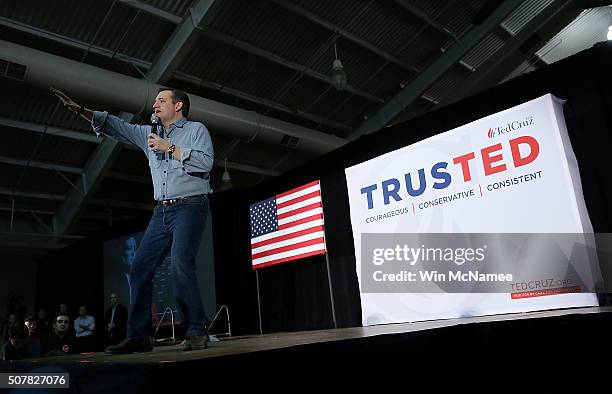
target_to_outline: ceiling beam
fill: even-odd
[[[92,197],[95,190],[100,183],[105,173],[111,165],[113,160],[119,152],[120,148],[120,144],[117,140],[110,138],[104,138],[102,142],[88,161],[80,177],[77,181],[75,186],[66,197],[53,220],[55,234],[64,235],[72,229],[78,218],[79,214],[83,212],[87,204]]]
[[[67,197],[62,194],[57,194],[42,192],[33,192],[21,190],[13,190],[6,188],[0,188],[0,195],[12,197],[17,197],[38,199],[56,201],[64,201]],[[91,204],[116,208],[134,209],[150,211],[156,206],[152,203],[143,203],[103,199],[95,199],[91,199]]]
[[[276,170],[270,169],[265,169],[258,167],[246,164],[237,163],[229,161],[227,161],[227,168],[252,173],[258,174],[270,177],[280,176],[281,172]],[[225,165],[225,161],[222,159],[215,159],[215,164],[220,167],[222,167]]]
[[[23,167],[26,166],[43,169],[78,174],[82,174],[83,170],[81,167],[57,164],[48,162],[36,161],[31,161],[23,159],[11,158],[3,156],[0,156],[0,163],[5,164],[19,166]],[[125,180],[145,184],[152,184],[150,177],[114,172],[107,172],[106,177],[114,179]]]
[[[31,239],[23,240],[18,240],[12,241],[4,239],[0,240],[0,250],[8,250],[12,253],[34,254],[35,255],[47,251],[60,250],[68,246],[68,243],[63,243],[53,242],[54,240],[50,238],[49,242],[44,242],[40,241],[38,242],[34,241],[29,237]]]
[[[158,8],[139,0],[118,0],[124,4],[140,10],[149,14],[153,15],[170,22],[175,24],[179,24],[183,18],[174,14]]]
[[[520,65],[527,58],[532,56],[547,42],[565,26],[577,17],[583,10],[582,6],[573,1],[555,0],[539,13],[532,18],[520,31],[513,35],[509,35],[503,46],[488,58],[484,63],[480,65],[475,73],[462,82],[461,86],[442,99],[440,104],[446,105],[477,93],[498,83]],[[526,51],[522,46],[528,39],[533,38],[535,33],[540,41]]]
[[[77,174],[81,174],[82,170],[80,167],[65,165],[57,164],[46,162],[5,157],[6,156],[0,156],[0,163],[5,164],[23,167],[27,166],[30,167],[51,170],[64,172]]]
[[[347,132],[352,130],[352,128],[344,124],[312,114],[298,108],[292,108],[277,102],[249,94],[236,89],[203,79],[195,77],[185,73],[179,72],[175,72],[174,78],[197,86],[201,86],[206,88],[224,93],[234,97],[270,108],[282,112],[298,116],[316,123]]]
[[[146,73],[146,79],[159,84],[165,84],[176,68],[182,61],[196,41],[198,28],[206,16],[216,0],[199,0],[194,6],[190,8],[187,14],[173,32],[171,36],[165,44],[151,68]]]
[[[203,34],[210,38],[223,43],[227,45],[235,47],[243,51],[290,69],[304,74],[310,77],[318,80],[330,86],[335,86],[332,78],[327,75],[311,69],[305,66],[291,61],[273,53],[260,48],[220,32],[207,28],[201,28]],[[354,86],[347,84],[344,90],[373,102],[384,103],[383,99]]]
[[[18,197],[39,199],[57,201],[62,201],[65,199],[65,195],[61,194],[56,194],[41,192],[33,192],[21,190],[13,190],[6,188],[0,187],[0,195],[8,196],[13,197]]]
[[[10,127],[11,128],[52,135],[76,140],[98,144],[102,139],[97,137],[92,133],[90,134],[67,129],[49,126],[28,122],[21,121],[0,117],[0,126]]]
[[[42,233],[34,232],[36,233],[28,232],[29,233],[21,232],[0,232],[0,237],[7,237],[11,236],[16,237],[36,237],[56,239],[84,239],[86,236],[72,235],[65,235],[61,236],[56,234],[48,233]]]
[[[396,3],[411,14],[427,24],[439,32],[451,38],[456,40],[455,34],[442,25],[437,22],[419,8],[409,3],[405,0],[395,0]]]
[[[384,127],[397,115],[421,95],[452,66],[458,62],[467,52],[501,23],[506,17],[511,12],[523,2],[520,0],[505,0],[479,25],[475,26],[471,29],[446,51],[439,56],[435,61],[381,108],[350,135],[350,139],[354,139],[362,135],[377,131]]]
[[[351,33],[332,23],[289,1],[281,0],[272,0],[275,4],[292,12],[295,14],[329,30],[337,33],[346,39],[361,47],[366,49],[393,64],[403,69],[412,73],[420,73],[421,70],[414,66],[404,62],[374,45]]]
[[[86,237],[80,235],[60,236],[51,232],[49,228],[42,226],[35,227],[23,222],[21,222],[26,225],[18,225],[18,230],[13,229],[9,231],[4,230],[6,222],[0,221],[0,226],[3,230],[0,233],[0,250],[9,250],[13,253],[16,249],[31,254],[35,254],[39,251],[50,250],[57,250],[68,246],[68,244],[84,239]]]
[[[90,211],[83,213],[82,218],[103,221],[108,221],[110,217],[113,220],[127,220],[131,219],[136,215],[131,215],[119,214],[108,211],[109,212],[103,212],[99,211],[97,212]],[[5,206],[0,206],[0,211],[5,212],[13,212],[24,213],[49,216],[53,216],[57,213],[55,211],[30,209],[18,208],[13,209],[13,208]],[[66,237],[72,237],[70,236],[63,236]]]
[[[77,174],[82,174],[84,170],[80,167],[56,164],[48,162],[36,161],[31,161],[23,159],[11,158],[0,155],[0,163],[17,166],[26,166],[54,171],[58,171]],[[251,165],[227,161],[227,168],[273,177],[280,175],[280,171],[266,169]],[[150,177],[146,176],[142,176],[117,172],[107,172],[106,177],[114,179],[150,185],[152,182]],[[215,165],[222,167],[225,165],[225,161],[221,159],[215,159]]]
[[[12,212],[29,213],[33,213],[39,215],[43,215],[50,216],[55,215],[55,211],[41,210],[33,209],[13,208],[5,206],[0,206],[0,211],[7,212]]]
[[[223,33],[210,29],[205,26],[201,26],[197,28],[207,37],[223,43],[227,45],[235,47],[241,50],[298,72],[302,72],[307,75],[331,86],[334,86],[332,79],[326,75],[311,69],[303,65],[296,63],[277,55]],[[344,90],[364,98],[370,101],[384,103],[383,99],[353,86],[347,85]],[[127,0],[125,4],[137,6],[138,2],[134,3]],[[417,71],[415,67],[411,71]],[[150,9],[155,7],[147,7]],[[148,10],[140,8],[144,11]]]
[[[0,126],[10,127],[15,129],[49,134],[71,139],[99,144],[109,137],[103,137],[99,138],[92,134],[87,134],[65,129],[53,127],[49,127],[31,122],[18,121],[0,117]],[[269,176],[276,176],[281,173],[274,170],[232,161],[227,161],[228,167],[248,172]],[[125,179],[125,176],[115,172],[111,172],[107,176],[117,179]],[[137,182],[141,183],[150,184],[150,179],[146,181],[140,177],[128,176]],[[12,161],[19,165],[24,165],[24,162],[17,159],[0,157],[0,162],[3,158],[8,161]],[[130,144],[121,144],[125,147],[136,151],[141,152],[141,149]],[[76,173],[77,167],[64,166],[67,172],[72,172]],[[51,166],[58,166],[51,163],[44,163],[40,162],[40,168]],[[215,165],[223,165],[224,161],[220,160],[216,160]],[[79,174],[84,170],[79,169]],[[36,165],[29,165],[36,167]],[[57,168],[61,171],[63,169]]]
[[[149,62],[81,41],[63,36],[41,29],[29,26],[19,22],[2,17],[0,17],[0,25],[30,34],[81,50],[126,62],[135,66],[143,70],[149,70],[153,64]],[[241,92],[235,89],[228,88],[216,83],[183,73],[176,73],[175,77],[180,80],[210,88],[214,90],[219,90],[231,96],[253,102],[271,108],[313,121],[319,124],[326,125],[346,131],[353,130],[350,127],[333,121],[321,118],[316,115],[300,110],[293,110],[278,103]],[[367,99],[375,102],[384,103],[382,99],[366,93],[368,95]],[[304,69],[304,66],[294,65],[292,69],[299,67],[300,71]],[[129,5],[132,5],[132,0],[127,0]],[[93,136],[87,136],[93,139],[97,138]]]
[[[5,17],[0,17],[0,25],[6,27],[25,33],[75,48],[118,60],[127,62],[133,65],[147,70],[151,65],[151,63],[101,47],[52,32],[36,27],[31,26]]]

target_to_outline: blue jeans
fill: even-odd
[[[152,318],[151,314],[153,281],[155,271],[162,263],[169,251],[171,258],[171,272],[174,295],[182,323],[187,329],[187,336],[198,336],[207,335],[208,320],[202,305],[196,273],[195,258],[199,248],[209,208],[209,201],[206,195],[188,197],[185,201],[171,206],[157,206],[147,228],[132,265],[130,277],[133,304],[128,323],[128,337],[139,338],[150,336],[152,329]]]

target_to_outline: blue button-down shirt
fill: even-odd
[[[135,145],[142,149],[147,156],[152,176],[155,200],[162,200],[211,193],[210,172],[213,166],[214,156],[211,138],[207,129],[202,123],[189,121],[184,118],[170,125],[168,129],[164,129],[164,139],[180,148],[181,152],[181,158],[177,159],[171,155],[150,150],[147,143],[148,136],[153,128],[148,125],[137,125],[128,123],[121,119],[106,112],[98,112],[93,112],[92,126],[97,135],[102,133],[123,142]]]

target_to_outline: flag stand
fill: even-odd
[[[260,298],[259,279],[258,270],[255,270],[256,276],[257,297],[258,311],[258,315],[259,331],[260,335],[263,334],[262,327],[261,307]]]
[[[335,304],[334,300],[332,283],[331,276],[329,258],[329,254],[327,248],[326,232],[324,226],[323,234],[325,249],[326,268],[328,283],[328,288],[329,292],[331,309],[333,325],[334,329],[338,329],[335,310]],[[321,201],[321,206],[323,213],[323,217],[325,217],[324,209],[325,210],[323,203]],[[322,194],[322,188],[321,191]]]
[[[335,308],[334,301],[332,285],[331,279],[330,268],[329,259],[327,251],[326,251],[325,255],[326,259],[326,267],[328,282],[328,286],[330,298],[332,317],[334,329],[338,329],[336,318]]]

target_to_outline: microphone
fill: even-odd
[[[161,134],[158,132],[160,119],[154,112],[151,116],[150,121],[151,119],[152,128],[151,133],[160,135],[163,139],[163,129],[161,129]],[[156,152],[156,157],[157,155],[158,160],[162,160],[165,158],[165,154],[162,152]]]
[[[151,119],[152,128],[151,133],[156,134],[158,134],[159,123],[160,119],[154,112],[151,116],[150,121]]]

